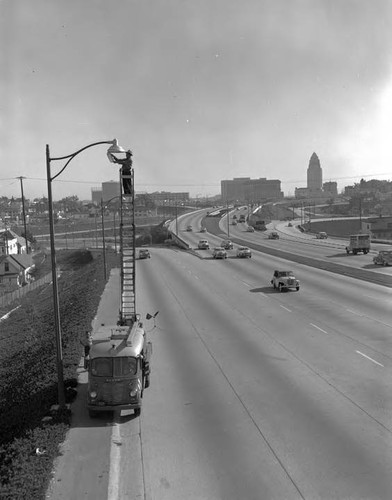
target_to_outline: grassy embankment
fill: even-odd
[[[51,406],[57,403],[57,370],[52,285],[46,285],[29,294],[19,302],[10,306],[10,310],[20,306],[0,323],[0,496],[1,500],[36,499],[44,498],[50,477],[54,459],[69,427],[71,416],[68,410],[55,414],[50,419],[42,420],[50,415]],[[76,372],[83,350],[80,340],[84,332],[90,329],[105,285],[102,254],[83,250],[57,252],[57,263],[62,272],[59,282],[59,296],[66,395],[68,402],[75,394]],[[108,252],[106,259],[108,270],[119,265],[119,256]],[[49,268],[40,270],[40,275],[50,271],[50,258],[41,263]]]

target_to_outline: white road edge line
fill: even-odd
[[[329,333],[316,325],[312,323],[310,323],[310,325],[322,332],[326,334],[327,334]]]
[[[120,452],[121,448],[120,443],[121,443],[120,426],[119,422],[114,422],[112,430],[110,449],[110,463],[109,470],[108,493],[108,500],[119,500],[119,493],[120,471]]]
[[[291,310],[282,305],[279,306],[289,312],[293,312]]]
[[[376,364],[382,367],[383,367],[385,366],[380,363],[376,361],[370,357],[361,352],[357,350],[355,352],[359,354]]]

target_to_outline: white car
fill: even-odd
[[[252,254],[250,249],[247,247],[242,246],[237,249],[237,257],[240,258],[251,258]]]
[[[209,243],[207,239],[201,239],[203,240],[199,240],[198,247],[198,249],[209,249]]]
[[[248,226],[247,228],[247,232],[254,232],[255,230],[253,226]]]
[[[299,292],[300,286],[300,282],[296,278],[293,271],[287,271],[275,270],[272,278],[271,283],[274,289],[278,289],[281,292],[285,290],[295,289]]]

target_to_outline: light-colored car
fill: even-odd
[[[236,220],[232,220],[231,224],[235,226],[237,225],[237,221]]]
[[[209,249],[209,243],[207,239],[200,239],[198,245],[198,249]]]
[[[223,240],[221,243],[221,247],[227,250],[233,249],[233,244],[230,239],[229,241],[227,238],[227,240]]]
[[[255,230],[253,226],[248,226],[247,228],[247,232],[254,232]]]
[[[148,249],[140,249],[139,252],[139,259],[144,259],[151,258],[151,255]]]
[[[392,265],[392,250],[387,251],[385,250],[381,250],[383,251],[379,251],[378,255],[376,255],[373,259],[374,264],[378,265],[389,266],[387,265]]]
[[[297,280],[293,272],[294,271],[285,271],[275,270],[272,278],[271,283],[274,289],[277,289],[282,292],[282,291],[291,289],[295,289],[298,291],[300,288],[300,283],[298,279]]]
[[[268,239],[279,239],[279,234],[276,232],[275,231],[271,232],[268,236]]]
[[[327,239],[328,237],[327,233],[325,232],[319,232],[318,234],[317,232],[316,238],[319,239]]]
[[[225,249],[221,247],[216,247],[218,248],[214,248],[213,254],[213,258],[216,259],[226,259],[227,257],[227,253]]]
[[[237,257],[240,258],[251,258],[252,254],[250,249],[247,247],[242,246],[237,249]]]
[[[201,227],[200,233],[201,231],[201,233],[205,233],[207,231],[205,227]]]

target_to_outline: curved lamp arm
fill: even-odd
[[[72,159],[80,153],[85,150],[92,147],[97,146],[95,145],[106,144],[117,145],[117,139],[115,139],[111,141],[101,141],[90,144],[71,154],[66,156],[51,158],[48,154],[48,160],[50,161],[54,161],[58,160],[69,159],[68,160],[63,167],[57,174],[50,178],[50,181],[52,181],[60,175],[66,168]],[[47,152],[49,148],[47,144]]]

